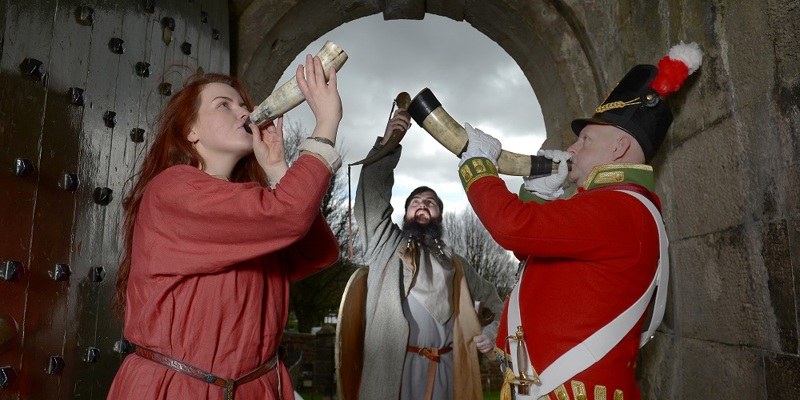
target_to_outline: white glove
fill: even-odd
[[[543,177],[533,178],[529,176],[524,178],[524,185],[525,189],[535,194],[539,197],[545,200],[554,200],[562,196],[564,192],[563,188],[561,187],[568,177],[569,171],[567,160],[571,159],[571,154],[565,151],[557,150],[544,150],[540,149],[537,153],[538,156],[543,156],[554,161],[559,163],[557,173],[549,176]]]
[[[488,159],[496,166],[502,147],[500,141],[478,129],[473,128],[469,123],[465,123],[465,127],[468,137],[468,143],[466,151],[461,156],[459,167],[469,158],[480,157],[484,157]]]

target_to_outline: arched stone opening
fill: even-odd
[[[566,8],[558,2],[538,0],[523,3],[504,1],[480,2],[428,1],[386,2],[382,1],[350,2],[344,1],[324,3],[308,0],[288,2],[239,0],[231,2],[231,17],[236,36],[233,40],[232,69],[247,85],[255,98],[265,98],[275,88],[278,79],[291,61],[310,43],[338,26],[365,16],[382,13],[385,20],[402,19],[423,19],[426,14],[433,14],[468,23],[495,42],[514,59],[530,83],[541,105],[548,136],[545,145],[551,147],[565,147],[575,139],[568,125],[572,118],[583,115],[595,106],[604,88],[581,39],[584,35]]]

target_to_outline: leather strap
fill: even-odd
[[[234,379],[228,379],[219,377],[203,370],[161,353],[136,345],[135,348],[135,354],[141,357],[157,363],[175,371],[204,382],[210,384],[223,388],[223,398],[226,400],[233,400],[235,387],[252,381],[262,376],[276,367],[279,361],[277,354],[273,355],[269,360],[257,368],[238,378]],[[278,384],[279,396],[281,391],[280,378],[280,374],[278,374]]]
[[[407,350],[409,352],[416,353],[425,357],[430,360],[426,390],[425,399],[432,400],[432,396],[435,379],[436,369],[436,364],[441,360],[439,356],[448,353],[452,351],[452,347],[444,347],[439,349],[435,348],[428,348],[422,347],[422,348],[408,345]]]

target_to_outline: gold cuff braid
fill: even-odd
[[[471,158],[465,161],[459,169],[459,174],[465,191],[468,191],[472,184],[479,179],[488,176],[498,176],[498,173],[494,164],[489,159],[481,157],[474,157],[476,158]]]

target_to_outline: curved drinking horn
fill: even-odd
[[[466,150],[468,139],[466,131],[463,125],[455,121],[443,108],[440,103],[429,89],[425,88],[413,98],[408,109],[409,113],[416,123],[423,127],[429,134],[452,153],[459,156]],[[514,176],[546,176],[557,172],[558,164],[543,156],[525,155],[502,150],[497,161],[498,173]]]
[[[396,147],[404,137],[406,131],[402,131],[397,128],[390,133],[390,136],[386,144],[377,152],[359,161],[349,164],[350,166],[362,164],[367,165],[383,157]],[[393,106],[389,116],[390,120],[393,116],[395,106],[402,109],[407,110],[411,102],[410,95],[406,92],[400,92],[397,96],[393,103]]]
[[[296,77],[293,77],[271,94],[259,105],[252,111],[249,118],[250,122],[258,126],[262,126],[287,112],[302,103],[305,99],[297,84]],[[329,71],[331,66],[338,72],[348,58],[347,54],[333,42],[327,41],[319,52],[316,54],[321,60],[326,80],[329,79]]]

